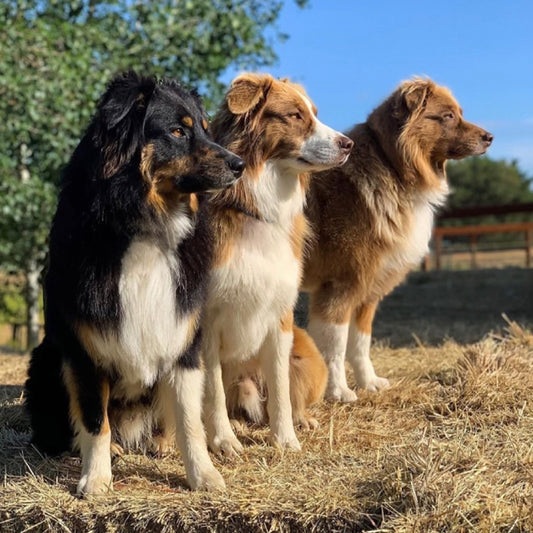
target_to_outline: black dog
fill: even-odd
[[[158,426],[174,427],[191,488],[221,488],[225,484],[208,456],[201,419],[202,375],[199,365],[200,318],[211,260],[211,234],[204,214],[205,204],[194,194],[231,186],[244,170],[243,160],[211,141],[199,96],[170,80],[159,81],[130,73],[114,78],[99,104],[96,114],[64,172],[61,193],[50,236],[49,265],[45,283],[45,340],[32,354],[26,389],[35,445],[51,454],[75,447],[81,451],[82,472],[77,491],[81,494],[104,492],[112,487],[110,455],[111,436],[127,445],[137,444]]]

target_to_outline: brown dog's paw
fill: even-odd
[[[173,452],[175,448],[174,439],[166,437],[162,435],[154,435],[149,441],[148,448],[149,452],[156,456],[160,458],[168,455]]]
[[[305,430],[312,430],[317,429],[320,425],[316,418],[310,416],[306,414],[297,416],[293,419],[295,427]]]
[[[244,434],[246,431],[246,422],[242,419],[230,419],[230,423],[232,428],[235,433],[240,434]]]
[[[125,453],[123,448],[122,446],[115,442],[111,442],[110,447],[110,452],[112,457],[122,457]]]

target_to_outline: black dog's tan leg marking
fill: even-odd
[[[107,410],[109,398],[109,384],[107,380],[97,377],[95,372],[83,375],[66,363],[64,367],[64,378],[69,397],[71,419],[76,433],[76,441],[79,445],[82,461],[82,473],[77,489],[78,495],[90,495],[104,493],[112,489],[111,456],[110,450],[111,442],[111,434]]]

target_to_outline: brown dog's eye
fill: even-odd
[[[171,132],[176,137],[181,137],[185,136],[185,133],[183,129],[181,128],[177,128]]]
[[[444,119],[449,120],[453,120],[455,116],[454,115],[452,112],[448,112],[443,115],[443,117]]]

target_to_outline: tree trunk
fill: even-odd
[[[26,294],[27,316],[27,349],[32,350],[39,342],[39,292],[40,288],[39,281],[40,272],[37,261],[31,257],[26,264]],[[32,153],[31,149],[23,142],[20,147],[20,161],[19,172],[21,183],[28,183],[30,177],[30,173],[28,167],[28,163]]]
[[[30,350],[39,344],[39,294],[40,288],[39,279],[40,273],[36,260],[29,260],[26,273],[26,294],[27,316],[27,349]]]

